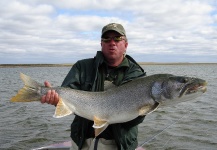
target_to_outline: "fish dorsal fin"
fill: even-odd
[[[94,121],[93,127],[95,130],[95,138],[97,136],[105,130],[108,126],[108,122],[105,120],[99,118],[95,116],[94,117],[93,121]]]
[[[60,98],[58,103],[56,107],[55,113],[53,117],[58,118],[59,118],[69,115],[73,113],[64,103],[62,99],[63,98]]]
[[[149,114],[156,110],[159,106],[159,103],[157,102],[153,105],[146,105],[140,108],[139,110],[139,114],[140,116]]]

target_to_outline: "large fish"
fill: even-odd
[[[11,100],[13,102],[23,102],[40,101],[42,95],[45,95],[48,90],[53,89],[59,94],[60,99],[56,107],[54,117],[63,117],[74,113],[80,116],[94,121],[93,127],[95,128],[95,136],[99,135],[110,124],[125,122],[129,121],[141,115],[146,115],[154,111],[160,106],[167,106],[190,100],[195,98],[199,96],[206,91],[206,81],[198,78],[187,77],[183,76],[176,76],[169,74],[157,74],[136,79],[130,82],[124,84],[120,86],[115,86],[106,90],[102,92],[93,92],[77,90],[68,88],[58,87],[53,87],[49,88],[33,80],[29,77],[21,73],[21,78],[25,85],[22,89],[20,89],[16,96],[12,97]]]

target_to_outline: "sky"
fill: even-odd
[[[95,56],[96,52],[101,50],[100,40],[102,27],[113,22],[122,24],[125,28],[129,44],[127,50],[127,54],[132,56],[137,62],[184,62],[217,63],[217,0],[124,0],[0,0],[0,64],[51,64],[74,63],[81,59],[90,58]]]

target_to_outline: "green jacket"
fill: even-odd
[[[130,81],[134,78],[140,77],[145,75],[144,70],[127,54],[125,58],[121,64],[117,67],[112,69],[107,66],[101,51],[98,51],[96,56],[93,58],[81,60],[74,64],[62,84],[63,87],[68,87],[81,90],[88,91],[104,91],[104,81],[107,80],[113,81],[116,86],[120,85]],[[114,139],[117,145],[119,150],[132,150],[136,148],[138,144],[137,138],[138,132],[138,124],[144,120],[144,116],[140,116],[135,119],[131,121],[124,123],[120,123],[109,125],[105,131],[99,135],[99,138],[103,138],[108,140],[110,139]],[[86,139],[94,137],[93,121],[91,121],[76,115],[72,124],[71,125],[71,137],[74,142],[78,145],[79,149],[81,149],[83,144]]]

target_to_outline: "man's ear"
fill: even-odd
[[[127,50],[128,44],[128,42],[125,42],[125,47]]]

